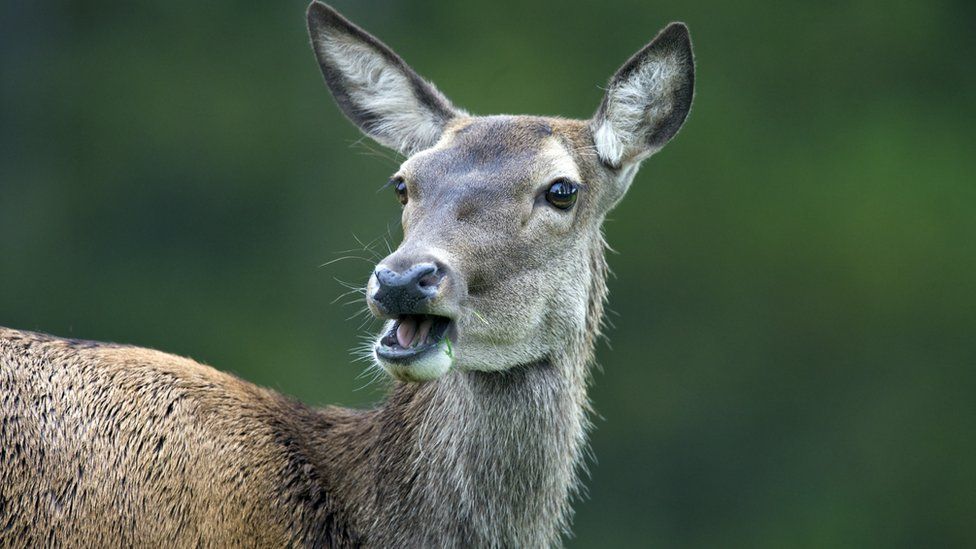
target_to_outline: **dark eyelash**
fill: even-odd
[[[388,181],[383,184],[377,191],[378,192],[391,187],[398,182],[403,179],[399,177],[391,177]]]

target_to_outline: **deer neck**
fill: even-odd
[[[487,540],[504,541],[503,545],[532,546],[551,544],[568,513],[567,501],[576,483],[575,471],[585,439],[585,403],[556,363],[542,362],[499,373],[459,372],[432,383],[399,385],[375,418],[376,435],[370,452],[376,477],[369,512],[382,536],[368,535],[380,545],[485,545]]]
[[[363,419],[372,436],[351,438],[346,442],[363,447],[346,455],[362,456],[352,471],[361,480],[374,478],[356,506],[361,517],[369,517],[369,524],[362,525],[371,543],[379,545],[475,545],[552,546],[568,525],[570,514],[569,500],[577,488],[577,471],[585,448],[589,406],[586,391],[595,338],[599,328],[605,293],[605,265],[601,238],[598,252],[591,255],[592,276],[585,324],[579,327],[564,351],[543,361],[498,372],[456,372],[429,384],[397,384],[386,403]]]

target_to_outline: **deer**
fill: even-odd
[[[376,367],[392,379],[387,397],[376,409],[315,408],[192,360],[134,346],[84,341],[0,327],[0,546],[525,547],[559,546],[571,534],[572,504],[578,496],[592,414],[587,394],[607,295],[603,218],[626,194],[642,162],[675,137],[690,111],[694,87],[694,58],[687,26],[671,22],[612,75],[593,117],[585,120],[523,115],[474,116],[455,106],[388,47],[325,4],[315,1],[306,10],[310,41],[326,85],[342,112],[367,136],[406,158],[388,181],[402,208],[402,241],[374,267],[364,288],[367,308],[383,323],[370,351]]]

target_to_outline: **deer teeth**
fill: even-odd
[[[427,339],[433,324],[433,318],[428,316],[423,319],[417,331],[418,333],[417,337],[418,341],[418,345],[422,344],[427,342]]]
[[[412,315],[404,315],[396,321],[391,331],[382,340],[382,344],[391,347],[395,346],[404,349],[418,349],[440,341],[445,335],[450,323],[450,319],[438,316],[414,314]]]

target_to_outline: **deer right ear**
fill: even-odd
[[[309,5],[307,14],[309,35],[326,83],[344,114],[366,134],[381,144],[408,156],[433,145],[438,141],[448,121],[461,113],[431,84],[425,81],[388,47],[346,19],[328,5],[315,1]]]
[[[663,147],[680,129],[691,107],[694,87],[694,59],[687,27],[681,23],[671,23],[652,41],[627,61],[610,80],[605,96],[591,123],[597,153],[603,162],[613,168],[638,163]]]

